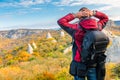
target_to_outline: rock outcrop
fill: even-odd
[[[66,54],[72,50],[72,46],[70,46],[66,48],[63,52],[65,54]]]
[[[37,35],[40,34],[38,35],[43,36],[43,33],[45,33],[53,31],[54,30],[51,30],[47,29],[49,30],[45,29],[13,29],[15,30],[10,30],[6,31],[8,30],[4,31],[0,31],[0,37],[4,38],[17,39],[21,38],[35,34]]]
[[[113,20],[109,20],[106,25],[107,26],[109,27],[116,26],[115,22]]]
[[[48,32],[46,36],[47,40],[48,39],[52,38],[51,34]]]
[[[109,59],[112,63],[113,62],[119,63],[120,61],[120,36],[117,36],[111,39],[111,43],[109,47],[107,49],[106,53],[108,57],[108,61]]]
[[[58,42],[52,37],[52,35],[48,32],[46,36],[47,39],[49,39],[54,43]]]
[[[35,50],[37,47],[35,43],[33,41],[32,45]]]
[[[114,35],[111,31],[107,30],[106,32],[106,30],[102,30],[109,38],[110,39],[110,43],[109,43],[106,53],[108,62],[109,61],[119,63],[120,61],[120,57],[119,59],[120,53],[120,36],[118,36]]]
[[[33,53],[33,49],[31,45],[29,43],[28,46],[28,51],[27,49],[28,53],[32,54]]]
[[[60,36],[60,37],[64,37],[65,35],[63,31],[61,31]]]

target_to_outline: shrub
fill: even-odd
[[[1,56],[0,59],[0,65],[3,63],[2,58]]]
[[[20,51],[17,55],[17,57],[20,62],[23,61],[28,61],[31,56],[31,54],[30,54],[25,51]]]
[[[110,63],[106,63],[106,80],[114,79],[114,77],[115,77],[113,72],[112,71],[112,70],[115,66],[116,64],[111,62]]]
[[[59,71],[56,75],[57,80],[72,80],[72,76],[70,76],[69,72],[68,74],[68,69],[70,68],[62,68],[61,71]]]
[[[15,60],[10,59],[12,60],[7,61],[7,65],[11,65],[15,63]]]
[[[119,79],[120,77],[120,64],[116,65],[118,66],[114,66],[116,67],[112,69],[114,70],[112,70],[114,74],[114,76],[118,77]]]
[[[56,80],[53,74],[49,72],[43,72],[42,74],[38,74],[34,77],[35,78],[31,80]]]

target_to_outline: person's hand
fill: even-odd
[[[78,12],[74,14],[75,17],[80,19],[83,15],[83,13],[82,12]]]
[[[85,11],[80,11],[74,14],[75,17],[81,19],[79,18],[89,17],[93,16],[93,11],[89,10],[83,10]]]
[[[89,16],[93,16],[93,11],[89,10]]]

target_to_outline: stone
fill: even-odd
[[[33,53],[33,49],[31,45],[29,43],[28,46],[28,53],[32,54]]]
[[[65,36],[64,32],[62,31],[61,30],[60,36],[63,37]]]
[[[48,34],[46,36],[47,39],[52,38],[51,34],[48,32]]]

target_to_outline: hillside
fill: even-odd
[[[2,47],[0,54],[1,55],[0,60],[0,79],[3,80],[24,80],[57,80],[63,80],[67,79],[68,80],[72,79],[68,72],[68,66],[71,60],[71,52],[67,54],[63,54],[64,49],[71,45],[71,41],[72,41],[69,35],[67,34],[61,36],[61,30],[56,30],[58,31],[53,30],[45,31],[47,30],[41,32],[41,30],[40,29],[41,34],[32,34],[28,36],[22,37],[18,39],[4,38],[1,39],[2,45],[4,43],[3,40],[10,40],[9,42],[7,41],[6,45],[8,45],[8,49],[5,48],[7,48],[6,46]],[[33,48],[33,41],[37,47],[36,49],[35,47],[32,54],[28,53],[28,44],[30,44]],[[47,35],[48,31],[51,35],[51,38],[50,35]],[[11,46],[15,46],[13,47],[11,49]]]
[[[53,32],[54,31],[55,32],[54,28],[53,30],[47,29],[12,29],[14,30],[10,30],[0,31],[0,37],[5,38],[13,39],[17,39],[21,38],[35,34],[40,36],[44,36],[41,34],[43,34],[47,32]]]
[[[53,35],[57,33],[58,32],[54,30],[50,30],[44,29],[46,30],[40,29],[18,29],[16,30],[12,30],[4,31],[0,31],[0,51],[4,49],[5,50],[9,50],[14,48],[15,47],[19,47],[23,45],[24,44],[28,44],[30,42],[40,38],[45,37],[48,32],[52,33]]]
[[[71,51],[67,48],[70,48],[72,40],[70,36],[64,32],[60,30],[39,30],[19,29],[21,30],[2,31],[0,34],[2,34],[0,42],[0,79],[3,80],[72,80],[73,78],[69,73],[69,66],[71,59]],[[119,45],[120,38],[119,29],[118,31],[117,27],[109,27],[111,28],[106,28],[106,30],[104,32],[108,35],[111,40],[110,47],[109,45],[108,50],[106,54],[108,54],[110,61],[111,59],[112,64],[108,64],[107,71],[108,69],[106,80],[110,80],[111,79],[111,75],[112,73],[110,72],[113,67],[115,62],[119,63],[119,51],[120,43]],[[9,38],[8,36],[9,34]],[[34,46],[33,44],[34,42]]]

